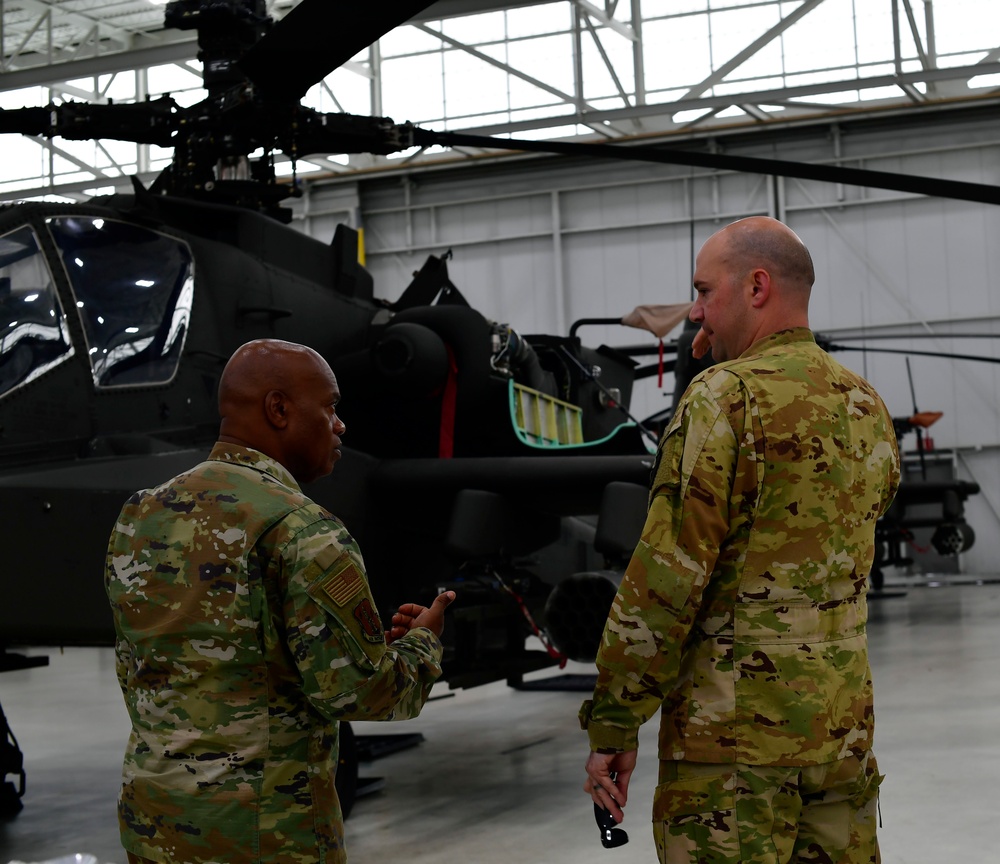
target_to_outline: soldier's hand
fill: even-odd
[[[411,603],[402,605],[393,616],[391,629],[387,633],[386,640],[388,645],[407,633],[414,627],[426,627],[440,637],[443,631],[444,623],[444,610],[456,599],[455,591],[446,591],[438,595],[429,607]]]
[[[389,646],[397,639],[405,635],[414,626],[413,622],[420,613],[426,611],[426,607],[415,603],[401,605],[397,612],[393,614],[390,628],[386,633],[386,641]]]
[[[692,352],[692,356],[696,359],[700,359],[706,355],[710,348],[710,343],[708,335],[704,329],[699,329],[693,339],[691,348]]]
[[[624,817],[622,808],[627,804],[628,785],[637,762],[637,750],[620,753],[607,754],[591,752],[585,767],[588,777],[583,788],[599,806],[611,813],[617,823],[621,823]],[[618,773],[615,779],[610,778],[612,772]]]

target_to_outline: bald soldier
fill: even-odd
[[[394,616],[388,638],[379,619],[357,545],[337,518],[303,494],[299,485],[330,473],[339,457],[345,426],[336,411],[341,392],[327,363],[308,347],[275,340],[258,340],[238,348],[224,370],[219,388],[220,436],[206,461],[159,487],[138,492],[125,504],[110,539],[105,584],[115,619],[117,672],[132,723],[118,808],[122,840],[130,862],[296,862],[302,864],[346,861],[341,810],[334,785],[338,754],[338,721],[416,717],[441,671],[443,613],[455,593],[441,594],[429,608],[407,603]]]
[[[693,379],[660,443],[643,532],[613,604],[600,647],[596,691],[580,712],[591,746],[585,790],[620,823],[636,761],[638,727],[660,710],[659,773],[652,813],[658,857],[665,864],[783,864],[787,862],[837,864],[878,861],[876,806],[880,776],[871,750],[873,726],[872,688],[865,636],[867,579],[873,561],[875,522],[891,503],[900,475],[891,419],[873,387],[819,349],[808,327],[808,302],[814,275],[810,254],[795,234],[776,220],[758,217],[733,223],[710,238],[699,253],[693,282],[698,296],[689,318],[701,326],[694,349],[710,348],[717,365]]]

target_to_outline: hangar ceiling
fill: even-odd
[[[704,135],[725,128],[766,128],[827,118],[832,122],[861,114],[912,111],[944,105],[988,102],[1000,99],[1000,46],[990,43],[990,28],[976,25],[987,17],[990,0],[552,0],[543,1],[439,0],[418,17],[389,34],[311,90],[305,101],[321,110],[390,116],[438,129],[527,138],[649,139]],[[201,98],[195,33],[163,28],[164,3],[151,0],[0,0],[0,108],[77,101],[129,101],[170,91],[189,104]],[[152,175],[170,154],[148,145],[32,139],[17,146],[25,168],[12,167],[10,153],[0,181],[0,199],[53,194],[72,199],[123,185],[126,174]],[[343,173],[394,162],[392,157],[330,155],[307,159],[297,170]],[[277,20],[295,6],[298,0],[272,0],[267,11]],[[402,155],[411,162],[442,155],[420,151]],[[447,154],[459,160],[476,154],[465,149]]]

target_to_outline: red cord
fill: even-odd
[[[568,657],[553,646],[543,632],[537,625],[529,611],[523,598],[510,588],[494,570],[493,574],[504,591],[510,595],[518,605],[532,632],[541,642],[549,656],[558,661],[560,670],[566,667]]]

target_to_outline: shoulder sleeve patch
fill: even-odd
[[[365,587],[365,579],[348,554],[344,553],[332,562],[322,561],[323,552],[315,559],[317,564],[325,569],[332,563],[332,569],[318,580],[316,587],[328,597],[339,607],[343,607]]]
[[[365,596],[353,611],[353,615],[361,627],[364,636],[367,641],[377,644],[385,645],[385,634],[377,611],[369,598]]]

